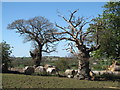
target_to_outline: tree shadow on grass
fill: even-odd
[[[9,71],[3,72],[1,73],[6,73],[17,74],[25,74],[25,73],[17,71],[7,70]]]

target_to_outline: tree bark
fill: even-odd
[[[42,46],[39,46],[38,51],[36,55],[35,62],[35,67],[36,67],[40,66],[42,58]]]
[[[85,51],[84,52],[83,51],[79,57],[78,71],[77,75],[74,77],[81,80],[82,79],[90,80],[91,79],[90,72],[91,71],[89,67],[89,59],[90,57],[89,52]]]
[[[3,64],[1,65],[2,69],[1,67],[2,70],[2,73],[4,73],[8,72],[8,64]]]

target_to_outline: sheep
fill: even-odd
[[[25,74],[30,75],[33,73],[34,73],[35,69],[34,67],[30,66],[26,66],[23,70]]]
[[[46,71],[48,74],[56,74],[57,73],[57,69],[54,67],[49,67],[51,68],[47,68]]]
[[[35,72],[46,72],[46,70],[43,66],[39,66],[35,68]]]
[[[78,70],[68,69],[65,71],[65,76],[67,76],[69,78],[73,78],[74,77],[75,79],[76,74],[77,76]],[[92,78],[93,79],[94,79],[94,75],[96,75],[91,71],[90,70],[90,75]]]
[[[69,69],[68,68],[65,72],[65,76],[69,77],[67,78],[72,78],[77,74],[77,70]]]
[[[49,64],[47,64],[43,67],[47,70],[47,68],[56,67]]]

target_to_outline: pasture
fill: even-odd
[[[118,89],[116,88],[120,89],[119,84],[120,82],[118,81],[94,81],[80,80],[65,78],[61,77],[45,76],[36,76],[28,75],[12,74],[2,74],[2,84],[3,88],[113,88]]]

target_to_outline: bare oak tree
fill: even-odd
[[[27,42],[28,41],[34,41],[36,43],[36,47],[34,51],[32,53],[30,50],[30,54],[35,61],[35,63],[36,67],[40,65],[42,57],[42,52],[46,52],[49,53],[55,51],[55,43],[52,41],[50,41],[54,39],[53,38],[51,34],[54,34],[51,32],[56,32],[56,28],[55,30],[54,25],[45,18],[40,16],[27,20],[22,20],[24,19],[17,20],[8,25],[8,29],[14,29],[16,32],[25,37],[25,41]]]
[[[57,24],[56,25],[60,30],[60,32],[54,33],[60,35],[60,37],[58,38],[54,37],[54,34],[53,36],[57,41],[64,40],[65,40],[69,41],[69,47],[65,50],[69,50],[72,53],[78,57],[79,63],[78,68],[78,72],[76,76],[75,77],[79,79],[91,79],[90,74],[89,74],[91,70],[90,69],[89,64],[90,52],[97,50],[100,46],[98,43],[98,35],[96,35],[97,38],[95,43],[93,40],[92,41],[90,37],[91,37],[91,33],[95,30],[91,30],[87,31],[83,30],[84,26],[88,24],[90,22],[85,21],[88,19],[83,17],[77,17],[77,19],[74,15],[78,10],[73,11],[75,12],[71,12],[69,19],[65,18],[65,16],[59,15],[64,21],[68,23],[68,26],[66,27],[61,26]],[[97,28],[96,30],[97,31]]]

